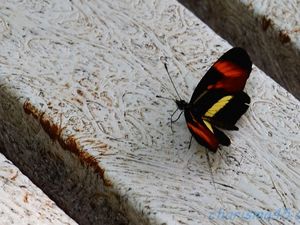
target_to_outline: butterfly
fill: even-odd
[[[252,69],[252,62],[247,52],[243,49],[239,47],[234,47],[222,55],[212,66],[207,72],[196,87],[189,102],[189,103],[181,99],[177,91],[169,73],[166,64],[165,65],[166,70],[180,100],[175,100],[178,108],[171,116],[171,123],[177,121],[181,115],[175,120],[172,120],[172,117],[177,110],[183,110],[187,125],[187,126],[195,140],[200,144],[206,147],[213,152],[216,152],[220,145],[229,146],[231,142],[229,138],[221,129],[230,130],[239,130],[235,125],[239,118],[247,111],[250,102],[250,98],[243,90]]]

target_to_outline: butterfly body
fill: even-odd
[[[175,100],[175,102],[179,110],[183,110],[188,109],[190,105],[185,101],[183,100]]]
[[[220,145],[230,146],[230,140],[221,129],[232,130],[239,130],[235,125],[238,119],[247,111],[250,98],[243,90],[252,68],[252,63],[247,53],[244,49],[236,47],[231,49],[218,59],[203,77],[197,86],[189,102],[180,99],[175,101],[179,110],[183,110],[188,128],[197,142],[215,153]]]

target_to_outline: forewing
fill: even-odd
[[[230,139],[220,130],[216,128],[218,127],[226,129],[237,129],[235,124],[240,117],[245,113],[249,106],[250,100],[249,96],[243,92],[244,87],[252,68],[252,63],[246,51],[241,48],[235,48],[231,49],[216,61],[201,80],[197,86],[185,111],[185,115],[188,128],[198,143],[210,149],[211,151],[216,152],[219,144],[226,145],[226,146],[230,145]]]
[[[228,93],[233,94],[237,93],[243,90],[246,82],[250,74],[252,67],[252,63],[249,56],[245,50],[238,47],[236,47],[231,49],[218,59],[208,71],[201,80],[197,86],[190,100],[190,104],[196,104],[208,91],[215,90],[221,90]]]

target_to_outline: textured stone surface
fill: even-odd
[[[256,64],[300,100],[300,62],[299,58],[300,54],[300,1],[294,0],[283,1],[279,0],[230,0],[226,1],[212,0],[179,0],[217,32],[234,45],[243,46],[248,50]]]
[[[219,37],[197,18],[175,1],[86,1],[65,1],[38,2],[25,1],[1,1],[1,11],[0,102],[0,141],[6,149],[4,153],[18,165],[71,215],[83,224],[94,223],[105,218],[119,218],[116,223],[123,224],[128,223],[127,219],[133,224],[177,224],[252,223],[264,222],[262,218],[224,220],[216,215],[219,209],[229,212],[274,211],[286,207],[293,211],[293,218],[273,218],[272,223],[294,223],[299,205],[299,146],[300,142],[299,129],[300,124],[299,101],[254,66],[245,90],[252,98],[250,109],[238,123],[240,132],[227,132],[232,141],[231,147],[224,147],[216,154],[210,154],[211,172],[203,147],[194,142],[188,150],[190,136],[183,117],[173,126],[174,134],[170,128],[169,117],[176,107],[173,101],[155,98],[157,94],[175,99],[175,92],[167,77],[162,61],[167,60],[171,74],[180,94],[185,100],[189,99],[197,83],[214,61],[231,46]]]
[[[73,225],[78,224],[68,216],[51,200],[37,187],[17,168],[7,159],[0,153],[0,197],[0,225],[11,225],[16,224],[18,225],[41,224]]]

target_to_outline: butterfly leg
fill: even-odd
[[[171,117],[171,122],[175,122],[178,121],[181,116],[183,112],[184,111],[181,111],[178,117],[174,120],[172,120],[172,118],[174,114],[174,112]],[[179,110],[177,108],[177,110],[175,112]]]
[[[181,116],[183,112],[184,111],[181,111],[178,117],[174,120],[172,119],[173,115],[172,114],[171,121],[171,128],[173,132],[172,125],[172,124],[179,120],[179,119]],[[177,108],[176,112],[178,110]]]
[[[173,122],[177,122],[175,121],[173,121],[173,117],[178,110],[178,107],[172,114],[170,119],[171,121],[171,129],[174,134],[174,132],[172,126]]]
[[[172,119],[175,114],[178,110],[178,107],[171,115],[171,123],[173,120]]]
[[[188,149],[190,149],[193,136],[191,135],[189,143]]]

